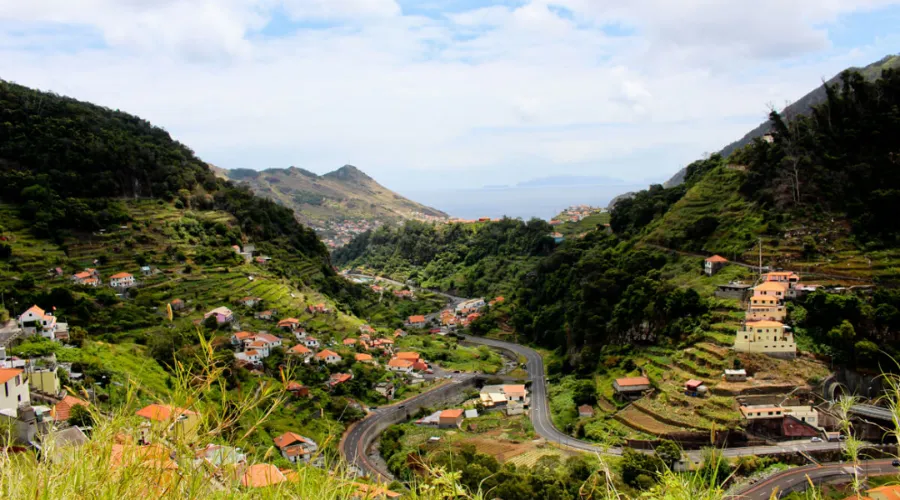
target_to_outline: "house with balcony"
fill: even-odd
[[[119,289],[129,288],[135,286],[136,282],[134,276],[131,274],[126,272],[122,272],[113,275],[109,277],[109,285],[114,288],[121,288]]]
[[[737,332],[735,336],[734,350],[740,352],[763,353],[774,357],[791,358],[796,357],[796,344],[789,327],[778,321],[761,320],[763,321],[746,321],[742,329]]]

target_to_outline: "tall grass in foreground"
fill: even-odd
[[[201,337],[195,361],[189,366],[177,364],[175,372],[176,385],[167,404],[197,412],[202,417],[196,430],[185,432],[172,425],[148,428],[134,413],[138,406],[135,387],[128,387],[125,404],[110,414],[102,415],[93,407],[95,422],[89,441],[81,446],[59,446],[53,432],[43,440],[41,453],[0,451],[0,498],[15,500],[102,499],[205,499],[236,498],[333,500],[376,497],[359,489],[359,484],[340,463],[323,469],[302,465],[283,471],[289,480],[264,488],[250,489],[241,484],[241,466],[216,467],[196,458],[196,452],[210,444],[241,443],[254,429],[239,425],[250,414],[255,426],[262,425],[274,409],[287,400],[285,385],[291,374],[283,373],[281,382],[262,382],[242,396],[227,390],[225,372],[231,360],[217,357],[209,343]],[[599,466],[577,491],[581,500],[623,500],[629,498],[676,500],[718,500],[725,497],[724,485],[732,478],[720,450],[708,450],[702,467],[692,472],[677,473],[668,468],[657,474],[656,483],[648,489],[633,495],[618,488],[610,462],[598,454]],[[434,468],[417,480],[403,496],[415,500],[494,500],[491,491],[468,491],[460,485],[460,473]],[[850,410],[856,399],[846,397],[835,405],[836,416],[840,419],[847,460],[859,464],[862,442],[853,437]],[[889,390],[886,399],[895,416],[894,436],[900,437],[900,377],[885,376]],[[852,492],[861,492],[864,481],[857,467],[851,481]],[[821,493],[811,484],[802,496],[807,500],[821,500]],[[149,446],[135,445],[140,435],[148,436]],[[273,457],[277,450],[270,449],[265,458]]]
[[[159,403],[196,412],[201,416],[195,429],[185,430],[173,421],[151,426],[133,414],[139,407],[134,386],[127,388],[126,403],[110,414],[102,414],[95,408],[90,409],[95,421],[89,441],[81,446],[64,446],[57,442],[58,432],[52,432],[41,440],[41,453],[23,452],[17,453],[5,448],[0,454],[0,498],[14,500],[51,500],[84,498],[117,500],[125,499],[312,498],[319,500],[366,498],[368,494],[360,492],[358,483],[338,463],[324,469],[303,465],[281,472],[288,480],[264,488],[250,489],[241,484],[243,466],[232,465],[217,467],[197,458],[197,451],[211,444],[241,443],[287,399],[285,386],[290,374],[282,373],[281,383],[262,381],[250,391],[240,395],[226,387],[225,371],[231,361],[215,354],[209,342],[199,335],[200,346],[191,365],[176,363],[175,376],[176,383],[169,400]],[[453,479],[436,470],[428,484],[408,494],[411,499],[458,498],[458,487]],[[252,415],[253,426],[245,429],[239,424]],[[266,453],[267,459],[279,452],[273,448]],[[144,446],[136,444],[141,437],[151,444]],[[11,440],[7,428],[6,443]]]

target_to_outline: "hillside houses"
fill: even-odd
[[[774,357],[792,358],[796,356],[796,344],[789,326],[782,324],[786,316],[785,299],[798,296],[799,275],[792,272],[773,272],[762,275],[760,284],[753,288],[753,294],[750,298],[742,327],[735,335],[734,350],[740,352],[748,352],[763,353]]]
[[[72,279],[73,283],[80,285],[95,287],[99,286],[101,284],[100,275],[96,269],[91,268],[87,268],[82,271],[72,275]]]
[[[254,365],[259,365],[264,359],[270,355],[275,348],[282,347],[283,343],[281,338],[267,333],[254,333],[243,331],[232,334],[231,339],[232,345],[236,346],[235,359]]]

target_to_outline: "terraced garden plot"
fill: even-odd
[[[656,436],[663,435],[669,433],[683,432],[688,429],[671,425],[660,421],[649,415],[639,410],[632,405],[625,409],[619,412],[615,416],[616,420],[633,429],[639,432]]]

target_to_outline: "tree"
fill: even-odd
[[[81,427],[88,427],[93,425],[94,419],[92,412],[86,405],[76,404],[71,408],[68,423],[71,425]]]
[[[593,380],[578,380],[573,390],[573,399],[576,405],[590,405],[592,406],[596,404],[597,398],[596,386]]]
[[[664,466],[663,462],[655,455],[645,454],[629,448],[625,448],[623,452],[621,464],[623,481],[627,484],[634,487],[644,488],[648,487],[645,480],[638,479],[640,475],[650,478],[655,478]]]
[[[681,459],[682,455],[682,451],[678,444],[670,440],[663,440],[655,449],[655,454],[668,468],[672,469],[675,463]]]

